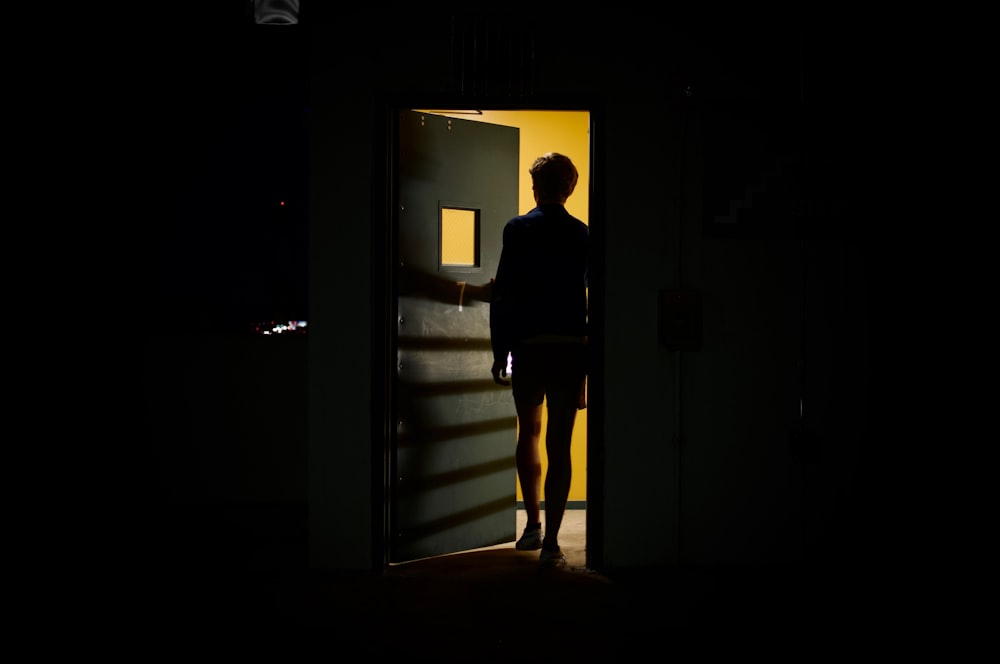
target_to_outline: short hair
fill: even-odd
[[[529,170],[535,191],[540,199],[565,201],[573,192],[578,180],[578,171],[568,156],[559,153],[549,152],[539,157],[534,161]]]

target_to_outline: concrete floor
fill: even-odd
[[[578,571],[586,571],[586,509],[570,509],[565,512],[560,529],[559,538],[560,547],[566,557],[567,569]],[[527,521],[525,510],[519,509],[516,513],[516,532],[518,536],[522,533]],[[510,543],[482,549],[478,551],[493,550],[507,550],[513,548],[514,543]],[[530,557],[538,558],[538,552],[528,552]],[[543,533],[546,520],[542,511]]]

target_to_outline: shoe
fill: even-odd
[[[515,546],[516,550],[537,550],[541,548],[543,535],[541,528],[536,528],[530,529],[526,527],[521,537],[517,542]]]
[[[539,560],[542,565],[560,568],[565,566],[567,561],[565,556],[560,549],[552,550],[542,549]]]

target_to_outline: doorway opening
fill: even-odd
[[[493,276],[504,222],[534,207],[528,166],[539,155],[552,150],[569,155],[581,173],[579,183],[565,208],[591,227],[590,323],[591,369],[588,379],[588,408],[579,411],[573,435],[573,475],[563,532],[581,542],[577,564],[594,569],[603,533],[601,491],[600,387],[603,376],[600,358],[602,294],[601,192],[596,182],[594,128],[598,119],[594,107],[499,109],[390,105],[387,115],[386,234],[375,246],[385,252],[383,328],[383,438],[374,446],[384,508],[374,531],[382,537],[376,549],[385,565],[483,548],[512,548],[524,525],[523,502],[513,462],[516,422],[509,390],[498,394],[489,374],[488,285]],[[512,168],[513,188],[501,186],[497,206],[478,184]],[[473,123],[491,127],[481,154],[469,146],[481,139]],[[498,158],[513,143],[513,163]],[[485,450],[463,458],[471,448],[485,440]],[[431,152],[441,136],[446,152]],[[435,189],[426,183],[438,179],[450,182]],[[504,487],[493,493],[482,487],[491,483]],[[486,401],[498,410],[475,411]],[[542,461],[546,471],[543,413]]]

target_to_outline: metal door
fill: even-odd
[[[496,385],[490,376],[489,284],[497,269],[504,223],[518,213],[519,128],[411,111],[400,111],[398,181],[396,370],[393,399],[396,428],[392,459],[390,562],[395,563],[514,541],[516,526],[516,416],[509,388]]]

